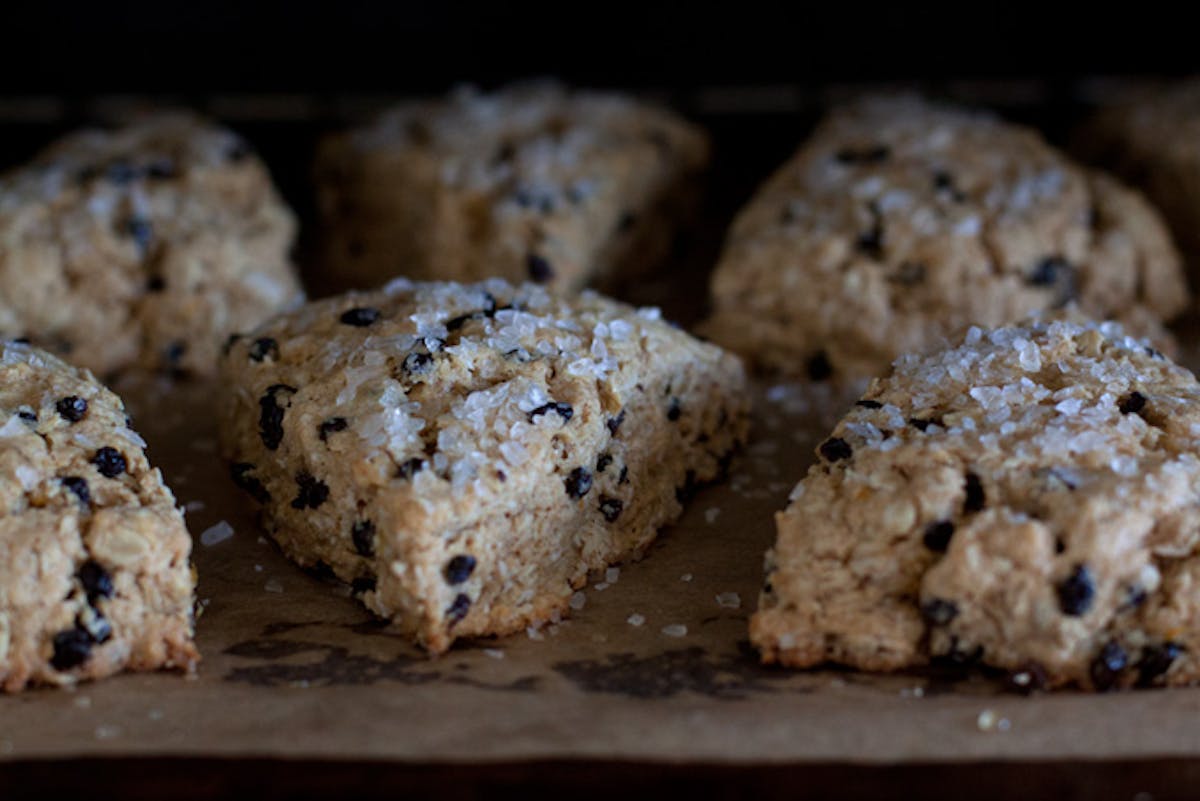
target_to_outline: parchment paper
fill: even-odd
[[[831,404],[817,391],[789,385],[759,386],[753,442],[734,462],[729,480],[696,493],[680,523],[665,530],[644,559],[588,586],[584,608],[538,634],[462,643],[434,661],[371,617],[338,582],[300,572],[258,533],[251,503],[234,488],[216,451],[211,419],[211,386],[145,378],[117,384],[150,444],[150,455],[189,512],[203,613],[197,624],[203,663],[192,679],[169,673],[122,676],[69,690],[46,689],[0,698],[0,760],[86,756],[233,756],[483,762],[557,758],[756,763],[1102,759],[1200,755],[1200,690],[1138,691],[1096,696],[1070,692],[1026,698],[1005,693],[995,679],[931,672],[876,677],[848,671],[794,672],[761,667],[746,644],[746,620],[757,600],[764,551],[773,540],[773,515],[812,459],[811,452],[834,418]],[[201,544],[202,533],[224,519],[235,535],[214,545]]]

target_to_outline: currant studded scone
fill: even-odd
[[[23,343],[0,340],[0,689],[12,692],[31,684],[63,685],[106,676],[125,670],[191,669],[199,658],[192,641],[194,577],[188,561],[192,542],[171,493],[147,461],[142,438],[130,428],[121,400],[86,371],[72,368],[51,355]]]
[[[748,396],[739,360],[669,325],[652,309],[637,310],[588,292],[574,299],[557,298],[536,285],[417,283],[400,280],[375,293],[353,293],[308,305],[232,342],[221,366],[228,393],[222,409],[222,446],[232,461],[233,480],[263,506],[265,524],[286,553],[301,565],[327,564],[378,615],[391,619],[434,653],[445,651],[456,637],[508,633],[558,617],[591,571],[639,554],[681,510],[680,493],[691,483],[717,478],[729,453],[745,434]]]
[[[961,345],[923,357],[904,356],[886,378],[877,379],[818,449],[818,459],[777,518],[778,539],[767,559],[767,582],[750,632],[765,661],[800,667],[833,662],[868,670],[895,670],[943,658],[1009,670],[1019,687],[1073,685],[1096,690],[1132,685],[1184,684],[1200,677],[1200,387],[1193,375],[1115,325],[1053,321],[987,330],[972,328]]]
[[[371,124],[327,141],[318,158],[319,203],[324,222],[324,260],[329,282],[343,288],[375,287],[398,275],[419,279],[470,281],[498,277],[517,282],[528,280],[559,289],[611,288],[656,266],[669,253],[678,223],[696,203],[697,176],[707,164],[709,149],[706,134],[666,110],[619,95],[567,91],[556,84],[522,84],[489,95],[463,89],[443,100],[400,106]]]
[[[936,348],[969,325],[1008,325],[1032,313],[1076,303],[1086,315],[1120,319],[1140,334],[1162,336],[1161,322],[1185,309],[1189,297],[1177,254],[1158,214],[1136,193],[1105,176],[1076,166],[1032,131],[989,116],[901,97],[867,99],[833,111],[802,148],[770,178],[734,222],[712,282],[714,312],[705,333],[767,370],[819,380],[863,380],[882,373],[896,356]]]
[[[113,130],[86,130],[68,136],[43,151],[29,164],[0,177],[0,336],[23,338],[101,376],[131,366],[213,375],[220,347],[229,333],[255,326],[272,313],[300,301],[302,293],[287,256],[294,238],[295,222],[275,191],[265,167],[240,137],[190,114],[162,114]]]

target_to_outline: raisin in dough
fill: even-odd
[[[191,541],[172,494],[146,459],[142,437],[129,428],[122,401],[86,371],[72,368],[47,353],[21,343],[0,340],[0,690],[17,691],[29,684],[66,685],[127,670],[191,669],[199,658],[192,642],[193,573],[188,563]]]
[[[819,458],[777,519],[778,537],[750,635],[766,661],[801,667],[832,661],[867,670],[894,670],[945,657],[1013,671],[1019,681],[1102,689],[1132,684],[1182,684],[1200,679],[1200,385],[1193,375],[1111,323],[1083,325],[1060,320],[989,330],[971,328],[962,345],[927,356],[903,356],[890,376],[876,380],[818,450]]]
[[[274,311],[299,301],[300,289],[287,257],[296,230],[293,218],[276,193],[264,166],[236,135],[186,114],[157,115],[116,131],[80,131],[52,145],[27,165],[0,177],[0,335],[25,338],[101,375],[135,365],[214,374],[221,343],[230,333],[257,325]]]
[[[530,280],[570,291],[588,285],[609,289],[655,266],[669,251],[676,227],[696,198],[696,177],[709,160],[706,135],[670,112],[616,95],[566,92],[556,85],[521,85],[487,96],[465,89],[441,101],[404,105],[383,115],[373,124],[327,141],[318,161],[319,204],[325,223],[325,262],[332,283],[343,289],[376,286],[397,275],[421,279],[468,281],[499,277],[512,281]]]
[[[233,343],[222,366],[229,393],[222,414],[222,440],[237,483],[263,505],[267,527],[288,555],[305,567],[323,563],[355,588],[370,610],[393,621],[435,653],[445,651],[456,637],[508,633],[558,617],[590,571],[639,554],[681,510],[680,488],[717,477],[729,452],[744,437],[749,398],[738,359],[667,324],[651,309],[636,310],[589,292],[567,301],[535,285],[416,283],[401,278],[381,292],[346,294],[285,315]]]
[[[865,379],[882,373],[897,355],[935,348],[970,325],[1010,324],[1033,312],[1076,302],[1086,314],[1127,320],[1133,330],[1161,337],[1159,322],[1181,311],[1189,299],[1176,252],[1156,213],[1135,193],[1102,174],[1077,168],[1032,131],[980,114],[927,104],[914,98],[872,98],[834,111],[800,150],[762,188],[734,222],[712,282],[714,313],[705,333],[768,370],[817,379]]]
[[[1189,261],[1193,277],[1200,268],[1200,110],[1200,80],[1192,80],[1166,86],[1146,87],[1101,110],[1079,139],[1077,148],[1081,155],[1111,168],[1141,189],[1162,212]]]

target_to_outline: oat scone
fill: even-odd
[[[233,343],[221,365],[229,394],[222,407],[222,443],[237,483],[262,504],[267,527],[286,553],[302,565],[328,564],[377,615],[392,619],[433,653],[446,651],[456,637],[508,633],[558,617],[591,571],[642,553],[662,526],[681,513],[681,491],[693,482],[716,479],[733,447],[744,437],[749,401],[739,360],[663,322],[654,309],[637,310],[587,291],[573,299],[557,298],[536,285],[420,283],[399,279],[381,291],[342,295],[282,316]]]
[[[272,313],[300,301],[300,287],[287,255],[295,234],[294,218],[278,196],[263,164],[237,135],[188,114],[160,114],[112,131],[84,130],[52,144],[27,165],[0,176],[0,336],[22,337],[100,375],[133,365],[214,374],[220,345],[230,333],[257,325]]]
[[[1079,154],[1110,168],[1141,189],[1162,212],[1187,258],[1194,277],[1200,268],[1200,114],[1200,78],[1170,85],[1143,88],[1102,109],[1077,140]]]
[[[1074,685],[1097,690],[1130,685],[1184,684],[1200,679],[1200,386],[1192,374],[1114,325],[1058,321],[987,330],[972,327],[960,346],[922,357],[903,356],[888,377],[877,379],[818,449],[818,461],[792,493],[788,508],[777,516],[778,541],[767,557],[767,582],[751,624],[751,637],[766,661],[801,667],[832,661],[866,670],[892,670],[919,665],[939,657],[1009,670],[1019,684]]]
[[[698,175],[708,162],[708,139],[703,132],[666,110],[617,95],[567,91],[554,84],[518,85],[489,95],[463,89],[443,100],[403,105],[383,115],[371,125],[327,140],[318,158],[319,205],[325,227],[323,243],[324,265],[331,283],[343,289],[375,287],[400,274],[415,279],[471,281],[497,277],[516,282],[529,280],[567,291],[589,286],[610,289],[658,264],[669,252],[677,225],[695,202]]]
[[[127,670],[191,669],[199,658],[192,642],[194,577],[189,562],[191,541],[172,494],[145,456],[143,439],[130,427],[121,400],[86,371],[70,367],[48,353],[22,343],[0,340],[0,691],[17,691],[30,684],[66,685]]]
[[[1074,301],[1088,315],[1121,319],[1149,334],[1162,334],[1159,323],[1183,310],[1189,298],[1176,251],[1156,212],[1136,193],[1104,175],[1075,166],[1032,131],[983,114],[930,104],[911,97],[869,98],[833,111],[805,145],[769,179],[734,222],[712,282],[714,312],[705,333],[768,370],[816,379],[865,379],[883,372],[897,355],[935,348],[970,325],[1003,325]]]

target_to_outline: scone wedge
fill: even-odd
[[[515,85],[488,95],[464,88],[441,100],[404,104],[383,114],[373,123],[326,140],[318,159],[319,208],[324,222],[323,254],[329,283],[341,289],[376,287],[397,276],[429,280],[477,281],[496,276],[517,282],[528,280],[570,292],[589,286],[610,292],[657,266],[670,254],[677,230],[697,205],[699,177],[710,158],[707,135],[667,109],[615,94],[566,90],[553,82]]]
[[[802,668],[832,662],[867,670],[898,670],[942,659],[1008,670],[1023,687],[1075,685],[1091,690],[1195,682],[1200,673],[1200,386],[1194,376],[1115,325],[1056,321],[970,331],[959,345],[927,356],[902,356],[889,376],[877,379],[818,449],[818,459],[777,518],[778,539],[767,559],[766,585],[751,624],[751,638],[765,660]]]
[[[1038,133],[985,114],[903,96],[867,98],[833,110],[806,143],[762,187],[735,219],[711,282],[714,312],[704,332],[767,371],[853,385],[882,373],[898,355],[940,348],[948,337],[970,325],[1000,326],[1074,303],[1087,315],[1118,319],[1140,335],[1169,339],[1161,325],[1188,306],[1188,292],[1178,255],[1160,215],[1139,194],[1106,175],[1079,167],[1046,143]]]
[[[25,339],[101,376],[133,366],[214,375],[221,345],[230,333],[257,325],[270,315],[302,300],[302,291],[289,259],[297,224],[276,191],[267,170],[245,140],[203,118],[188,113],[162,113],[141,118],[117,129],[83,129],[54,142],[29,163],[0,176],[0,336]]]
[[[262,505],[266,527],[288,555],[303,566],[326,564],[378,615],[390,619],[434,653],[445,651],[457,637],[508,633],[558,617],[592,570],[641,554],[662,526],[681,513],[680,491],[690,483],[714,479],[746,431],[747,393],[739,360],[663,322],[654,309],[637,310],[590,293],[564,300],[535,285],[415,283],[400,280],[377,292],[349,294],[308,305],[232,342],[223,361],[222,443],[236,482]]]
[[[49,354],[22,343],[0,341],[0,691],[18,691],[30,684],[66,685],[127,670],[191,669],[199,658],[192,639],[194,577],[189,561],[191,542],[181,514],[159,471],[148,464],[142,438],[130,428],[121,400],[86,371],[72,368]]]

